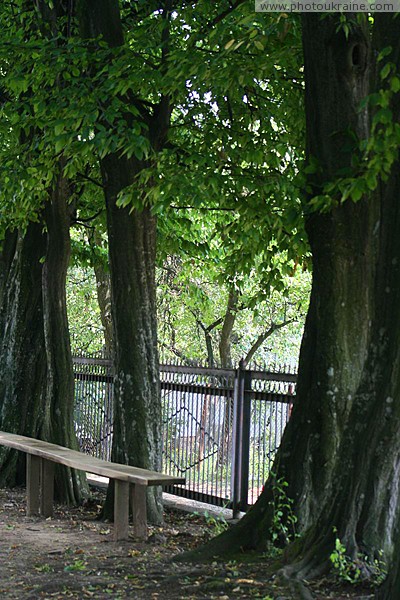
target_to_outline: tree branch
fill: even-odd
[[[276,331],[296,321],[296,319],[288,319],[290,320],[285,320],[278,324],[272,323],[268,330],[259,335],[251,347],[244,359],[244,364],[247,365],[251,360],[256,352],[262,345],[265,341],[267,339]]]
[[[105,189],[104,188],[103,184],[99,181],[83,173],[79,172],[75,175],[80,178],[84,180],[88,181],[101,188],[101,189]]]
[[[188,206],[180,206],[170,205],[169,208],[175,210],[192,210],[213,211],[221,211],[232,212],[236,212],[237,210],[236,208],[226,207],[227,208],[221,207],[199,207],[187,205]]]
[[[170,351],[182,361],[185,365],[190,366],[197,366],[197,361],[191,359],[181,351],[173,345],[169,345],[165,343],[161,343],[160,345],[164,348]]]
[[[207,24],[207,28],[210,29],[212,28],[223,20],[224,20],[226,16],[227,16],[236,10],[236,8],[245,2],[247,0],[238,0],[232,4],[229,8],[222,12],[218,15],[211,21],[210,20]]]
[[[73,223],[84,224],[90,222],[94,220],[101,214],[106,210],[102,208],[93,215],[90,217],[82,219],[83,218],[76,218],[73,222]]]

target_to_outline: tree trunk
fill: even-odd
[[[373,561],[383,550],[385,559],[389,563],[394,554],[395,534],[399,510],[399,494],[398,483],[400,459],[400,379],[399,375],[400,359],[398,341],[400,334],[400,317],[398,309],[400,298],[400,240],[398,233],[400,222],[398,191],[400,184],[400,165],[398,161],[393,166],[389,179],[380,185],[377,203],[380,209],[380,218],[375,229],[378,245],[371,240],[371,249],[377,248],[378,259],[375,279],[372,285],[367,279],[364,284],[372,297],[370,316],[371,323],[368,353],[359,385],[346,418],[345,426],[328,496],[324,497],[319,517],[304,537],[301,545],[302,559],[288,570],[300,576],[309,576],[325,567],[334,542],[333,526],[351,558],[365,557],[364,574],[368,576]],[[389,45],[393,50],[390,59],[399,70],[400,62],[399,26],[391,14],[376,15],[374,26],[374,56]],[[400,120],[400,95],[396,94],[392,103],[393,123]],[[356,311],[356,296],[352,304]],[[375,210],[371,208],[371,214],[375,215]]]
[[[92,248],[92,264],[95,275],[97,296],[100,312],[100,316],[104,333],[105,349],[105,356],[112,357],[113,341],[112,314],[111,281],[110,272],[96,255],[94,245],[102,247],[102,239],[95,233],[93,237],[88,240]]]
[[[155,284],[155,255],[156,223],[148,208],[140,212],[117,207],[116,200],[118,192],[130,183],[133,170],[126,160],[115,157],[109,157],[103,160],[102,166],[106,192],[109,245],[113,303],[115,389],[114,396],[114,428],[112,456],[115,461],[158,471],[161,469],[161,411],[157,341]],[[148,494],[149,517],[154,522],[160,522],[162,512],[160,491],[152,487]]]
[[[96,290],[104,336],[105,346],[105,354],[108,358],[112,356],[113,342],[112,317],[111,283],[110,273],[105,270],[103,266],[98,264],[94,264],[94,268],[96,283]]]
[[[44,330],[47,365],[47,380],[46,399],[41,436],[44,440],[79,450],[74,428],[74,381],[66,304],[66,278],[70,255],[70,237],[69,233],[70,219],[68,200],[69,196],[68,182],[59,175],[56,186],[44,211],[44,217],[47,229],[47,246],[42,278],[44,317]],[[56,495],[65,502],[74,504],[79,503],[86,492],[85,475],[80,471],[57,467],[56,472]]]
[[[226,368],[232,368],[231,347],[231,338],[233,329],[237,314],[238,306],[238,293],[233,287],[229,291],[227,307],[220,336],[219,351],[221,367]]]
[[[112,291],[112,310],[114,338],[114,421],[112,459],[119,462],[159,471],[161,467],[161,407],[157,342],[155,283],[155,265],[156,221],[148,207],[141,211],[130,207],[120,208],[116,205],[118,194],[126,187],[132,185],[137,175],[146,164],[134,158],[130,159],[114,154],[109,154],[100,161],[106,200],[110,267]],[[104,40],[112,47],[120,46],[125,42],[117,0],[105,0],[100,3],[96,0],[81,0],[82,31],[87,38],[103,35]],[[154,150],[159,149],[168,127],[170,113],[167,99],[162,97],[149,126],[149,139]],[[154,524],[162,521],[161,490],[153,486],[148,492],[148,517]],[[112,486],[110,486],[105,509],[106,516],[112,516]],[[137,194],[142,196],[142,191],[138,186]]]
[[[349,201],[325,213],[316,213],[307,215],[307,227],[313,258],[313,282],[310,305],[301,349],[296,402],[275,461],[273,472],[259,500],[237,527],[211,543],[206,553],[210,555],[243,549],[264,549],[269,542],[276,480],[288,481],[287,495],[293,500],[293,510],[298,520],[298,529],[303,532],[314,525],[335,488],[334,474],[345,429],[362,376],[367,357],[371,321],[374,307],[372,288],[375,270],[377,241],[374,231],[379,219],[379,205],[375,199],[364,199],[355,204]],[[368,33],[364,27],[354,24],[347,38],[340,26],[338,14],[321,19],[319,14],[305,14],[303,22],[306,83],[307,156],[317,158],[319,167],[310,183],[316,196],[324,182],[336,179],[338,169],[351,168],[353,150],[349,130],[362,139],[368,136],[368,113],[358,111],[360,102],[369,92],[370,74]]]
[[[379,219],[379,206],[375,199],[364,198],[357,203],[346,202],[325,214],[315,213],[307,217],[306,225],[313,257],[313,281],[310,304],[300,356],[298,383],[293,413],[285,432],[274,470],[289,483],[288,494],[293,500],[301,532],[312,525],[335,484],[332,478],[344,429],[360,382],[367,355],[373,306],[372,284],[375,271],[376,249],[374,230]],[[370,76],[368,31],[356,24],[347,38],[340,27],[338,14],[322,20],[318,14],[306,14],[303,20],[303,31],[306,86],[307,155],[309,160],[313,157],[318,161],[319,169],[310,182],[316,195],[325,181],[334,180],[339,169],[351,167],[353,148],[349,132],[361,139],[368,137],[368,113],[359,111],[360,102],[369,92]]]
[[[239,297],[237,292],[232,286],[229,291],[227,307],[220,336],[219,349],[221,368],[232,368],[231,345],[231,337],[237,314]],[[218,464],[222,466],[227,461],[230,454],[230,441],[233,424],[234,404],[232,398],[226,398],[224,409],[224,415],[222,427],[222,440],[218,452]]]
[[[2,307],[6,299],[6,296],[8,284],[8,279],[12,263],[14,259],[18,240],[18,233],[15,229],[14,231],[7,230],[1,246],[0,259],[0,307]]]
[[[41,278],[42,274],[41,260],[45,253],[45,237],[42,231],[42,225],[38,223],[30,223],[25,233],[7,232],[2,248],[1,259],[0,357],[0,429],[10,432],[35,437],[43,420],[43,403],[46,380],[46,359],[44,347],[42,294]],[[25,483],[24,462],[16,451],[0,448],[0,486],[12,486]]]
[[[388,180],[381,184],[374,200],[354,205],[348,202],[323,217],[316,217],[308,224],[315,265],[312,301],[306,325],[307,336],[302,347],[298,396],[290,423],[285,433],[275,466],[279,477],[288,478],[290,495],[306,533],[287,549],[286,557],[290,565],[283,570],[286,575],[302,578],[315,576],[328,568],[335,537],[340,539],[349,557],[357,560],[362,576],[368,577],[376,571],[373,562],[383,552],[386,563],[393,562],[392,570],[378,597],[387,600],[394,598],[399,588],[399,541],[400,399],[400,314],[398,309],[400,301],[400,209],[398,201],[400,165],[397,161]],[[256,506],[230,534],[218,540],[205,551],[207,555],[230,548],[261,548],[271,526],[274,487],[271,479]],[[306,71],[308,94],[324,84],[324,73],[314,67],[319,64],[329,73],[329,64],[324,61],[324,47],[315,47],[315,39],[326,39],[326,49],[335,48],[335,32],[326,30],[332,19],[317,22],[314,15],[304,15]],[[374,54],[389,46],[393,49],[390,59],[399,71],[400,49],[397,23],[392,15],[376,15]],[[344,47],[350,43],[350,65],[360,67],[360,56],[369,55],[359,48],[360,38],[352,39],[354,28]],[[306,383],[311,391],[316,384],[321,389],[320,403],[309,404]],[[397,92],[391,106],[394,124],[400,120],[400,96]],[[332,271],[330,258],[339,241],[345,244],[339,247],[340,259]],[[332,290],[333,298],[320,296],[330,278],[337,286]],[[320,363],[325,367],[332,385],[322,388]],[[314,111],[315,122],[309,126],[309,141],[320,123]],[[306,360],[317,367],[318,379],[307,369]],[[319,352],[319,356],[310,354],[310,337]],[[367,224],[375,221],[376,242]],[[295,472],[296,467],[304,479],[296,485]],[[299,497],[300,485],[312,501]],[[336,318],[335,324],[326,320],[325,311]],[[372,268],[368,269],[361,254],[370,258]],[[338,238],[338,224],[348,237]],[[319,476],[325,485],[325,493],[315,479]],[[359,310],[368,324],[361,327]],[[321,344],[322,333],[330,345]],[[348,333],[339,335],[338,325]],[[345,223],[340,219],[345,213],[349,219]],[[376,204],[379,208],[380,220],[376,218]],[[365,279],[360,278],[364,262]],[[321,507],[313,506],[317,497]],[[317,432],[320,438],[309,441]],[[322,227],[315,229],[316,219]],[[322,278],[325,265],[325,286]],[[351,89],[357,90],[356,80]],[[357,329],[351,319],[356,319]]]
[[[399,517],[400,429],[400,351],[398,341],[400,337],[400,239],[398,235],[400,224],[400,209],[398,201],[398,191],[400,184],[400,163],[396,163],[389,181],[381,189],[381,212],[379,264],[375,287],[376,308],[372,319],[373,325],[368,355],[360,385],[353,401],[342,438],[340,452],[332,477],[329,497],[325,496],[320,516],[312,528],[305,535],[301,545],[302,559],[288,569],[289,574],[295,572],[298,577],[309,577],[326,567],[328,557],[334,546],[334,535],[340,538],[350,559],[364,559],[363,574],[366,578],[374,571],[373,560],[381,558],[381,552],[387,564],[395,557],[396,562],[394,573],[398,567],[398,559],[395,550]],[[396,120],[400,117],[398,109]],[[333,533],[334,526],[338,533]]]

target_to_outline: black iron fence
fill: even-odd
[[[186,486],[171,486],[167,491],[174,494],[217,505],[231,507],[234,511],[244,510],[258,498],[269,472],[287,422],[295,395],[296,373],[289,371],[286,365],[273,367],[267,370],[245,368],[242,364],[236,369],[212,369],[205,367],[191,367],[170,364],[161,366],[161,394],[163,414],[163,472],[186,477]],[[76,387],[76,430],[82,451],[106,459],[111,458],[113,377],[110,360],[98,358],[75,357],[74,364]]]

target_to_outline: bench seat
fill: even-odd
[[[27,515],[33,515],[40,514],[45,517],[51,516],[53,512],[54,482],[54,469],[55,463],[115,480],[114,517],[114,540],[128,539],[129,507],[131,501],[133,512],[134,532],[136,536],[142,539],[147,539],[147,525],[146,494],[147,486],[159,485],[184,484],[185,479],[131,466],[114,463],[93,457],[65,447],[28,437],[0,431],[0,444],[26,453],[27,457]]]

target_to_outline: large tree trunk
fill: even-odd
[[[7,234],[3,247],[1,266],[0,358],[0,429],[42,439],[78,449],[74,429],[74,383],[66,312],[65,281],[70,252],[69,233],[68,196],[65,181],[60,179],[56,188],[44,210],[44,217],[47,233],[43,232],[43,223],[30,223],[25,233]],[[56,476],[56,494],[59,499],[71,503],[79,502],[85,489],[83,473],[58,469]],[[23,461],[19,459],[16,452],[0,449],[1,474],[0,484],[10,486],[24,482],[25,476]]]
[[[390,561],[394,553],[394,543],[399,503],[398,483],[400,459],[399,421],[400,417],[400,358],[398,341],[400,334],[400,239],[398,235],[400,220],[398,193],[400,182],[400,165],[398,161],[393,166],[390,178],[379,186],[379,194],[375,200],[380,209],[379,220],[373,207],[370,211],[377,223],[375,230],[378,245],[371,240],[371,249],[377,249],[378,261],[374,283],[367,279],[363,284],[373,298],[369,317],[371,325],[367,359],[364,364],[361,380],[346,417],[344,432],[341,437],[340,449],[332,475],[328,495],[324,497],[319,517],[303,538],[300,548],[302,559],[288,570],[300,576],[309,576],[326,567],[328,557],[334,542],[333,526],[337,529],[337,535],[345,546],[349,557],[367,557],[365,568],[366,577],[374,560],[382,550],[386,561]],[[399,26],[391,15],[375,15],[373,56],[390,45],[393,50],[390,59],[399,69],[400,61]],[[394,123],[400,119],[400,96],[396,94],[392,103]],[[353,363],[343,356],[343,365],[351,367]],[[355,311],[358,307],[355,297],[351,305]]]
[[[18,232],[15,230],[11,231],[7,230],[5,234],[4,239],[2,242],[0,256],[0,307],[3,306],[6,299],[6,295],[9,283],[8,279],[10,274],[10,270],[14,259],[18,240]],[[0,310],[0,319],[4,317],[4,315]]]
[[[46,399],[41,437],[46,440],[74,449],[79,449],[74,428],[74,381],[66,304],[66,278],[70,255],[70,214],[68,181],[59,176],[56,186],[43,212],[47,229],[47,245],[42,280],[43,294],[45,344],[47,363],[47,380]],[[82,472],[59,467],[56,471],[56,495],[68,503],[79,503],[86,492],[85,476]]]
[[[112,288],[114,336],[114,367],[115,371],[114,396],[114,420],[112,456],[115,461],[158,471],[161,469],[161,410],[157,340],[155,282],[155,257],[156,223],[148,208],[140,212],[117,207],[116,202],[117,193],[132,181],[133,168],[128,162],[117,157],[107,157],[102,165],[106,194],[110,263]],[[148,493],[148,505],[149,517],[154,523],[161,520],[162,510],[160,489],[152,488]]]
[[[388,180],[381,184],[373,202],[347,203],[323,217],[316,217],[308,224],[315,265],[313,295],[305,331],[311,337],[303,341],[299,378],[300,388],[293,416],[285,434],[275,467],[279,476],[289,480],[289,494],[294,498],[294,508],[305,531],[301,539],[288,548],[286,556],[290,564],[285,569],[286,575],[310,578],[328,568],[335,537],[339,537],[348,555],[362,565],[362,575],[367,577],[376,571],[372,561],[383,551],[386,562],[394,561],[391,573],[379,596],[385,600],[394,599],[399,588],[398,534],[399,530],[400,410],[400,314],[398,309],[400,301],[400,209],[398,201],[400,165],[397,161]],[[318,101],[318,87],[325,84],[323,69],[340,83],[344,73],[330,72],[323,46],[315,46],[316,39],[324,40],[328,55],[336,45],[337,34],[330,28],[336,19],[325,19],[317,24],[313,15],[304,15],[306,73],[308,88],[308,114],[313,106],[315,122],[309,125],[309,142],[320,128],[319,105],[310,104],[309,94],[313,91]],[[267,538],[272,516],[274,487],[271,480],[256,506],[232,532],[207,549],[207,555],[229,548],[263,548],[262,533]],[[374,54],[385,47],[392,47],[391,61],[399,68],[400,47],[397,22],[389,15],[376,15]],[[359,57],[370,55],[358,46],[363,39],[351,37],[338,47],[349,45],[350,53],[332,52],[331,58],[347,56],[362,76],[365,67]],[[315,385],[321,390],[319,402],[311,405],[315,412],[307,412],[308,400]],[[339,241],[343,242],[335,269],[330,268],[329,258]],[[396,123],[400,117],[400,96],[396,94],[391,106]],[[326,288],[326,278],[333,278],[332,298],[320,295]],[[332,384],[321,387],[320,363]],[[305,359],[317,366],[318,380],[306,366]],[[310,338],[319,351],[320,355],[310,354]],[[348,236],[337,238],[337,224]],[[336,319],[335,323],[326,320],[325,310]],[[311,501],[298,495],[301,489],[311,497]],[[375,221],[376,242],[369,226]],[[324,481],[325,492],[316,480],[318,476]],[[295,469],[299,469],[302,479],[296,479]],[[326,226],[315,230],[315,221]],[[363,254],[370,259],[371,266],[364,262]],[[359,322],[359,310],[367,324]],[[360,265],[364,265],[365,275],[362,279]],[[347,222],[340,221],[341,215],[347,215]],[[360,88],[354,80],[352,90]],[[316,497],[321,502],[320,507],[315,506]],[[309,439],[318,433],[318,440]],[[376,205],[380,208],[377,220]],[[325,266],[325,285],[322,278]],[[324,338],[330,345],[321,344]]]
[[[372,199],[363,199],[356,204],[348,202],[324,214],[314,214],[307,217],[307,227],[313,258],[313,281],[310,304],[300,356],[298,384],[293,414],[286,429],[274,467],[274,472],[289,483],[288,494],[293,500],[300,531],[307,529],[318,517],[325,498],[331,494],[332,478],[343,433],[362,374],[367,355],[373,304],[371,290],[375,268],[375,253],[374,228],[378,220],[378,204]],[[322,19],[316,14],[307,14],[303,20],[306,82],[307,155],[318,160],[319,168],[311,183],[316,194],[324,182],[334,179],[338,170],[350,166],[352,155],[349,131],[355,132],[360,139],[368,136],[368,114],[358,112],[360,102],[369,91],[370,72],[368,63],[369,51],[368,34],[361,26],[355,26],[347,40],[343,30],[337,31],[338,16]],[[267,485],[266,494],[259,501],[256,511],[265,512],[265,503],[270,494]],[[361,64],[352,62],[355,46],[365,61]],[[258,545],[264,535],[261,527],[251,541]]]
[[[313,259],[313,281],[310,304],[300,356],[299,373],[295,407],[284,437],[275,470],[289,482],[289,495],[293,498],[301,531],[310,526],[318,515],[324,499],[331,493],[332,477],[345,425],[360,381],[367,355],[373,304],[371,288],[375,271],[375,247],[374,229],[379,219],[378,204],[374,198],[361,200],[357,204],[347,202],[325,214],[315,214],[308,217],[306,223]],[[347,38],[339,25],[338,15],[324,19],[317,14],[307,14],[303,20],[306,95],[307,156],[318,160],[318,171],[310,183],[315,195],[326,181],[334,180],[340,169],[350,168],[354,150],[351,135],[361,140],[369,136],[369,120],[366,110],[359,112],[360,101],[368,94],[371,74],[369,62],[370,51],[367,28],[355,24]]]
[[[42,294],[42,267],[41,260],[45,253],[45,237],[40,223],[30,223],[25,233],[8,232],[3,243],[1,258],[1,298],[0,321],[0,429],[21,435],[36,436],[43,420],[43,404],[46,381],[46,359],[44,345]],[[11,486],[24,483],[25,479],[24,461],[15,452],[1,447],[0,452],[0,486]]]
[[[364,199],[357,203],[347,202],[322,214],[317,213],[307,216],[307,227],[313,258],[313,282],[310,305],[301,349],[297,393],[293,413],[284,434],[271,476],[259,500],[237,527],[213,542],[207,550],[208,554],[245,549],[265,549],[270,537],[276,479],[288,481],[287,495],[293,500],[293,510],[298,520],[298,529],[303,532],[314,525],[335,489],[335,474],[342,440],[367,359],[374,305],[372,288],[375,274],[377,241],[374,230],[379,220],[379,205],[376,199]],[[347,38],[339,25],[338,14],[321,19],[319,14],[306,14],[303,19],[306,84],[307,156],[316,158],[319,166],[310,183],[314,195],[318,193],[323,183],[335,179],[339,169],[350,168],[353,151],[349,131],[362,139],[368,136],[368,115],[365,110],[359,113],[359,102],[370,92],[369,37],[364,27],[354,24]]]
[[[132,185],[141,169],[146,166],[145,162],[110,153],[100,161],[107,208],[107,222],[112,293],[112,304],[115,384],[114,389],[114,428],[112,457],[115,461],[155,470],[161,470],[161,406],[157,341],[155,286],[155,260],[156,222],[148,207],[140,210],[129,207],[121,208],[117,206],[117,195],[126,187]],[[82,0],[80,4],[82,29],[84,37],[97,37],[101,35],[112,48],[125,44],[118,0]],[[162,96],[158,106],[149,118],[149,140],[155,152],[161,148],[168,128],[170,112],[168,99]],[[156,524],[162,520],[161,490],[153,487],[147,494],[149,519]],[[104,512],[111,517],[112,485]],[[142,197],[142,190],[138,185],[137,194]],[[163,55],[167,49],[164,44]]]

